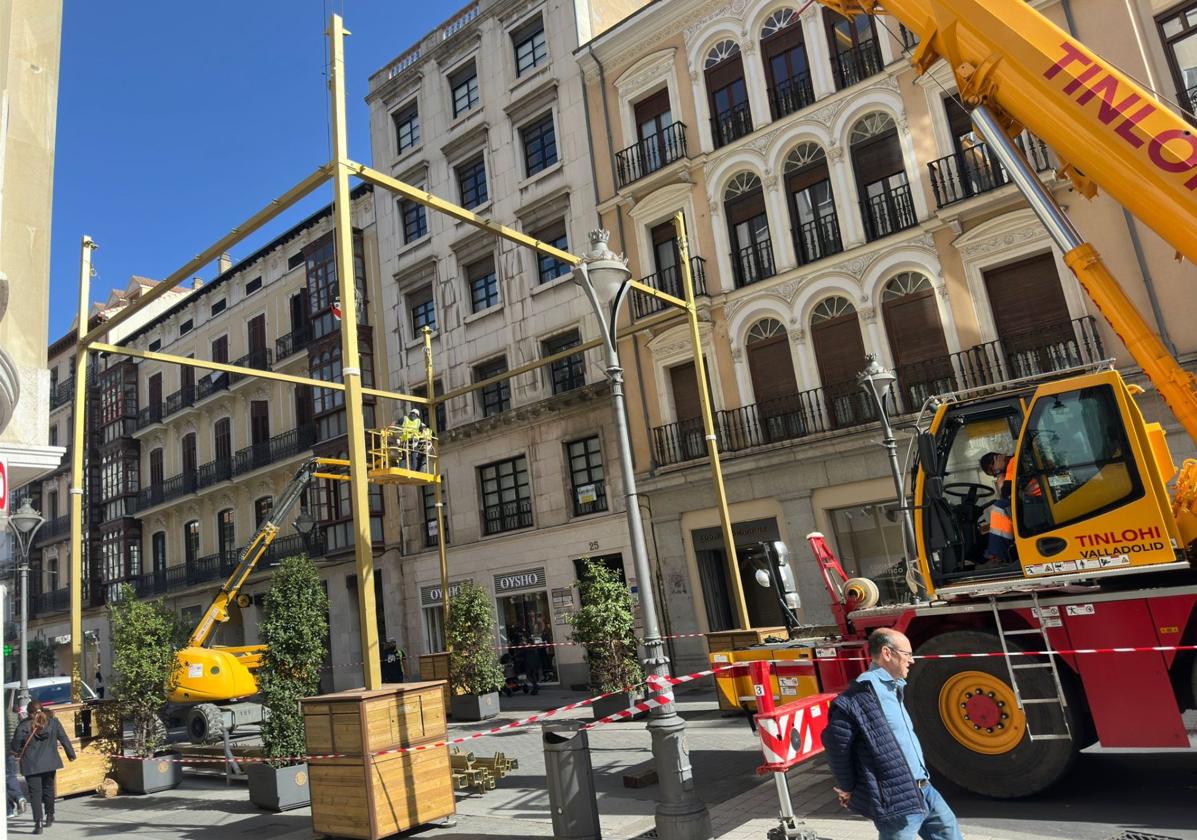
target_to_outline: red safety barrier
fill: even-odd
[[[812,695],[780,705],[775,705],[770,686],[770,667],[778,664],[767,661],[757,661],[749,664],[758,706],[754,720],[761,742],[765,763],[758,768],[758,773],[786,771],[795,765],[822,752],[821,735],[826,726],[829,706],[836,695],[827,693]]]

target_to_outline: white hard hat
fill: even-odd
[[[413,407],[409,412],[409,415],[420,416],[420,412],[418,408]]]

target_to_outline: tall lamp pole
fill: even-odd
[[[28,499],[25,499],[20,509],[9,516],[8,524],[16,539],[20,557],[20,563],[18,567],[20,595],[20,686],[18,698],[19,708],[24,708],[30,698],[28,686],[28,606],[29,552],[37,532],[45,521],[38,511],[32,508]]]
[[[886,449],[899,507],[903,531],[907,568],[916,561],[917,547],[911,512],[906,503],[901,467],[898,459],[896,438],[885,407],[885,399],[898,379],[894,373],[882,367],[873,353],[866,356],[866,368],[858,374],[858,385],[873,402],[883,430],[882,446]]]
[[[631,273],[624,261],[608,249],[608,231],[593,231],[590,235],[591,249],[574,270],[573,278],[587,296],[601,329],[606,358],[605,371],[610,382],[632,557],[641,592],[640,600],[645,630],[645,668],[648,675],[669,678],[669,663],[661,636],[639,506],[628,426],[623,370],[618,355],[616,331],[620,307],[627,295]],[[652,709],[648,725],[661,793],[656,812],[657,836],[663,840],[705,840],[712,836],[709,814],[705,804],[696,796],[684,733],[686,723],[677,713],[672,702]]]

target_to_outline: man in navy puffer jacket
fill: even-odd
[[[905,635],[888,628],[876,629],[867,640],[872,666],[832,702],[823,744],[836,781],[840,804],[873,821],[879,832],[879,840],[912,840],[916,835],[924,840],[962,840],[955,816],[946,802],[931,785],[919,741],[902,700],[912,657],[911,643]]]

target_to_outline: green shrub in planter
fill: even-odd
[[[132,587],[126,584],[121,586],[114,601],[108,607],[113,653],[113,671],[117,675],[111,690],[122,718],[132,725],[132,743],[129,747],[135,757],[152,757],[165,741],[166,732],[160,717],[167,703],[167,697],[177,683],[176,654],[184,644],[184,630],[178,618],[161,599],[150,601],[138,600]]]
[[[586,558],[580,584],[581,606],[568,619],[572,627],[572,640],[584,647],[590,675],[590,688],[597,693],[615,692],[640,683],[643,679],[643,672],[637,657],[637,643],[634,632],[633,609],[629,590],[624,582],[609,567]],[[594,713],[596,718],[628,706],[634,699],[630,693],[595,704]]]
[[[300,699],[317,693],[326,649],[328,601],[315,566],[305,554],[284,559],[272,575],[269,591],[264,601],[264,616],[258,627],[260,641],[266,646],[261,666],[256,675],[263,702],[269,712],[262,726],[263,754],[271,760],[268,765],[250,768],[250,796],[254,804],[277,811],[306,805],[310,799],[305,766],[291,757],[305,754],[306,747]]]
[[[464,720],[491,717],[498,713],[498,690],[504,685],[504,674],[494,647],[494,618],[490,598],[486,590],[470,582],[463,582],[456,595],[451,597],[446,641],[450,647],[449,679],[453,717]],[[457,699],[464,693],[465,699]]]

